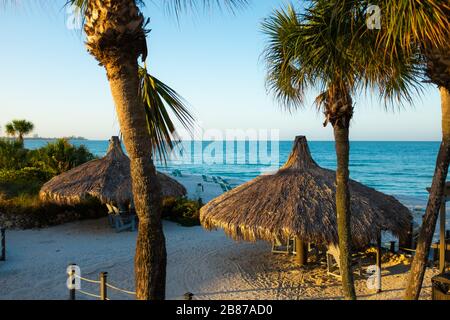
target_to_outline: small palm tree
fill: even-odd
[[[394,63],[377,58],[380,53],[373,49],[374,41],[373,37],[358,38],[357,36],[361,29],[356,27],[365,23],[365,12],[359,8],[353,10],[351,15],[337,19],[335,10],[329,10],[340,0],[314,0],[304,12],[299,14],[290,6],[285,10],[277,10],[263,24],[263,31],[268,37],[268,44],[264,53],[268,69],[267,82],[268,88],[282,104],[288,108],[294,108],[304,105],[306,92],[310,89],[317,89],[320,93],[316,99],[316,103],[325,113],[325,126],[329,123],[333,125],[337,159],[336,186],[336,206],[343,291],[346,299],[356,299],[351,268],[350,191],[348,187],[349,171],[349,130],[354,108],[352,96],[361,89],[379,87],[381,93],[388,101],[402,96],[411,99],[408,83],[412,87],[420,86],[415,76],[416,71],[408,56],[402,56]]]
[[[34,124],[33,123],[26,120],[14,120],[9,123],[7,123],[5,127],[6,131],[7,134],[14,137],[17,135],[18,136],[18,140],[23,146],[24,139],[24,135],[26,135],[32,132],[34,128]]]

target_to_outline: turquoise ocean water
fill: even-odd
[[[385,193],[397,196],[405,196],[419,200],[426,201],[427,195],[426,189],[431,183],[437,154],[439,147],[439,142],[362,142],[351,142],[350,161],[350,172],[351,178]],[[277,168],[285,162],[292,148],[292,141],[281,141],[277,144],[250,142],[234,142],[234,147],[228,142],[189,142],[185,141],[182,150],[177,150],[178,159],[169,159],[166,166],[159,164],[160,169],[170,172],[174,169],[178,169],[188,174],[200,174],[215,175],[248,181],[266,171]],[[334,142],[322,141],[311,141],[309,144],[313,158],[323,167],[335,170],[336,162]],[[93,153],[98,156],[102,156],[107,152],[108,141],[80,140],[72,140],[75,145],[83,144]],[[26,140],[25,145],[30,150],[44,145],[49,141],[41,140]]]

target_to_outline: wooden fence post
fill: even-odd
[[[5,261],[6,259],[6,244],[5,229],[3,228],[2,227],[0,231],[1,243],[1,248],[0,261]]]
[[[108,272],[101,272],[100,275],[100,299],[103,300],[107,300],[107,278]]]

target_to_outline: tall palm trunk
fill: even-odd
[[[85,30],[87,37],[86,43],[88,50],[106,69],[109,82],[126,148],[130,159],[130,165],[135,208],[139,219],[139,225],[135,259],[135,278],[137,299],[165,299],[166,257],[165,239],[162,228],[161,217],[161,192],[152,158],[152,147],[147,125],[144,107],[139,95],[138,65],[137,60],[140,55],[146,56],[145,32],[143,28],[144,19],[134,0],[90,0],[86,12]]]
[[[411,268],[404,298],[410,300],[419,298],[426,267],[426,264],[431,244],[444,194],[445,184],[448,172],[450,156],[450,90],[443,87],[440,88],[442,107],[442,140],[438,155],[429,198],[425,214],[419,236],[415,256]]]
[[[327,117],[333,125],[337,160],[336,183],[336,209],[338,229],[340,262],[340,272],[342,279],[343,292],[346,300],[355,300],[356,296],[351,265],[352,255],[351,247],[352,246],[350,220],[351,220],[349,181],[349,154],[350,150],[349,139],[349,129],[350,121],[353,115],[352,100],[348,92],[340,93],[333,89],[329,93],[330,103],[327,108]]]

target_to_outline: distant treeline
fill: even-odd
[[[80,136],[70,136],[66,137],[26,137],[25,136],[24,140],[56,140],[60,139],[71,140],[89,140],[84,137]],[[14,140],[16,138],[10,137],[0,137],[2,139],[10,140]]]

